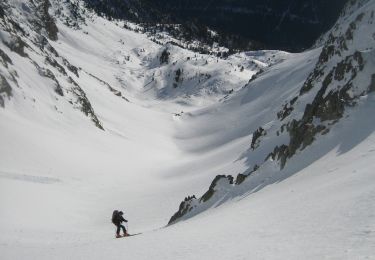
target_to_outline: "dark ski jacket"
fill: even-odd
[[[119,225],[123,222],[128,222],[122,215],[118,213],[118,215],[117,213],[113,220],[113,222],[115,225]]]

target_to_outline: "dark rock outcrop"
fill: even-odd
[[[253,134],[251,145],[251,149],[254,150],[258,147],[260,142],[259,138],[266,135],[267,134],[265,130],[261,127],[259,127]]]
[[[46,63],[47,64],[55,68],[62,74],[65,76],[67,76],[67,74],[65,68],[61,65],[54,59],[50,57],[46,57],[45,61]]]
[[[353,87],[354,81],[356,77],[364,68],[364,60],[361,53],[357,51],[353,54],[341,59],[328,73],[324,73],[325,65],[319,60],[316,68],[310,75],[301,89],[301,93],[304,94],[311,90],[322,78],[321,88],[320,88],[311,104],[307,104],[302,118],[299,120],[292,120],[287,127],[290,137],[290,141],[288,146],[276,147],[271,157],[275,159],[276,155],[281,164],[281,168],[285,167],[286,160],[294,155],[299,148],[303,149],[314,141],[316,134],[323,132],[324,134],[328,131],[324,125],[314,125],[313,120],[317,117],[321,122],[328,121],[336,121],[342,118],[346,106],[353,106],[356,100],[360,96],[352,96],[348,93]],[[339,85],[337,88],[326,93],[328,88],[334,82]],[[323,49],[322,54],[326,51]]]
[[[241,173],[237,175],[235,182],[236,185],[239,185],[245,181],[245,179],[251,175],[259,169],[259,166],[257,165],[255,165],[252,170],[248,173],[244,173],[244,174]]]
[[[306,105],[304,113],[300,120],[294,119],[287,124],[287,128],[290,138],[289,144],[279,147],[275,147],[274,151],[267,157],[279,160],[282,168],[285,166],[287,159],[293,156],[298,149],[303,149],[314,142],[315,137],[318,133],[325,134],[329,132],[329,128],[323,123],[327,121],[334,123],[343,117],[346,107],[355,105],[358,98],[366,93],[358,93],[354,95],[357,83],[355,81],[357,77],[363,70],[365,66],[365,60],[362,53],[355,49],[350,55],[349,44],[353,39],[353,35],[359,24],[363,19],[365,15],[361,12],[349,25],[346,31],[336,33],[332,32],[328,35],[327,40],[322,50],[317,63],[313,71],[308,77],[304,83],[300,91],[300,96],[308,93],[317,87],[321,87],[316,93],[312,102]],[[282,120],[292,112],[285,106],[283,110],[279,112],[278,117]],[[319,119],[320,123],[314,123],[314,119]],[[333,28],[338,31],[338,24]],[[372,83],[371,83],[367,91],[370,91]]]
[[[282,145],[280,146],[276,146],[272,152],[266,157],[265,161],[271,158],[273,159],[271,160],[276,160],[280,161],[281,167],[282,169],[285,165],[287,157],[288,159],[289,153],[289,147],[286,145]]]
[[[175,71],[175,76],[173,86],[175,88],[177,88],[179,83],[182,82],[182,68],[181,70],[180,68]]]
[[[174,224],[174,223],[180,219],[186,214],[193,209],[192,203],[193,205],[193,203],[196,199],[195,195],[191,196],[189,196],[186,198],[181,202],[178,210],[170,219],[168,223],[168,225]]]
[[[231,185],[233,185],[233,177],[230,175],[219,175],[214,178],[208,190],[198,199],[197,200],[195,196],[190,196],[184,199],[185,200],[180,203],[179,209],[171,218],[168,223],[168,225],[174,224],[181,220],[185,215],[191,211],[200,204],[204,203],[209,201],[217,191],[218,187],[217,186],[220,181],[224,181],[224,183]]]
[[[5,13],[4,9],[0,6],[0,18],[4,18],[5,14]]]
[[[79,85],[70,77],[68,77],[69,82],[73,85],[73,86],[71,90],[75,95],[77,98],[77,103],[80,107],[81,111],[87,116],[91,118],[91,119],[99,129],[104,130],[104,128],[102,124],[96,115],[92,106],[85,93]]]
[[[72,72],[77,78],[79,77],[78,68],[71,64],[67,59],[63,58],[63,62],[64,64],[70,72]]]
[[[220,180],[225,179],[230,183],[228,184],[233,184],[233,177],[230,175],[217,175],[213,181],[212,182],[208,190],[200,199],[201,202],[205,202],[209,200],[214,194],[216,190],[215,191],[216,186],[219,181]]]
[[[12,89],[9,83],[6,78],[2,75],[0,73],[0,106],[3,107],[5,106],[5,101],[3,95],[4,95],[9,98],[10,97],[12,96]]]
[[[161,66],[163,64],[168,64],[169,62],[170,53],[166,47],[162,52],[160,58],[159,58]]]
[[[368,88],[368,92],[375,92],[375,74],[373,74],[371,80],[371,82]]]
[[[4,51],[0,49],[0,63],[6,68],[8,68],[8,64],[12,64],[12,60],[10,58]]]
[[[55,85],[55,91],[58,95],[63,96],[64,96],[63,90],[59,82],[52,71],[46,68],[44,68],[40,67],[37,63],[33,62],[34,65],[37,69],[40,76],[46,77],[54,81]],[[51,61],[52,63],[54,62],[52,61]]]
[[[23,57],[28,57],[28,55],[29,54],[25,53],[24,48],[28,46],[20,37],[16,36],[15,36],[11,38],[9,42],[3,41],[6,46],[12,51],[18,54]]]
[[[54,18],[49,14],[49,9],[51,6],[51,2],[50,4],[49,0],[43,0],[40,6],[41,20],[43,24],[42,25],[46,31],[47,33],[48,38],[53,41],[56,41],[58,38],[58,29],[55,22]]]
[[[295,108],[291,105],[290,105],[287,103],[286,105],[285,103],[281,111],[280,110],[277,114],[278,119],[282,121],[291,114],[294,109]]]
[[[122,98],[124,100],[128,102],[130,102],[127,98],[123,96],[121,91],[114,89],[110,84],[103,80],[90,73],[85,72],[89,75],[94,78],[102,84],[104,85],[115,95]]]

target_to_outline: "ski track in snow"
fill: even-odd
[[[17,180],[31,182],[46,184],[50,184],[58,182],[60,182],[60,180],[56,178],[45,177],[41,176],[37,176],[22,174],[16,173],[12,173],[6,172],[8,173],[0,172],[0,178],[15,180]]]

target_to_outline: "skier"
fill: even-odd
[[[121,211],[116,210],[113,212],[112,219],[112,223],[116,225],[117,229],[116,234],[116,238],[120,238],[121,237],[120,232],[121,228],[122,229],[124,234],[123,236],[129,236],[126,229],[124,225],[120,224],[123,222],[128,222],[123,216],[123,212]]]

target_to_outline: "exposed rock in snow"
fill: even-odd
[[[375,45],[373,36],[375,32],[374,21],[375,6],[373,1],[350,1],[338,23],[331,29],[323,46],[318,60],[313,70],[307,78],[299,91],[299,95],[291,98],[275,116],[275,121],[283,122],[279,130],[268,133],[261,125],[252,135],[251,149],[255,157],[259,157],[256,153],[260,154],[264,152],[257,147],[265,145],[260,137],[267,135],[267,139],[279,144],[272,148],[259,168],[256,163],[249,173],[242,173],[237,176],[236,184],[242,184],[247,177],[251,178],[253,172],[268,166],[270,160],[274,163],[279,162],[281,170],[287,166],[287,161],[295,155],[301,153],[318,138],[324,139],[326,135],[334,125],[344,116],[347,109],[356,105],[361,98],[367,96],[373,89],[373,76]],[[210,207],[207,202],[212,205],[228,196],[226,192],[218,193],[223,195],[214,199],[205,195],[200,198],[201,205],[190,206],[191,209],[180,216],[180,220],[188,218]],[[233,185],[231,196],[236,196],[238,189]],[[285,132],[289,135],[287,139],[281,134]],[[212,194],[211,186],[206,194]],[[296,104],[302,110],[295,109]],[[174,219],[174,224],[179,219]]]

